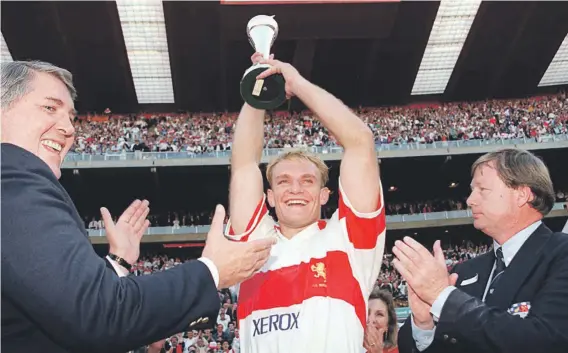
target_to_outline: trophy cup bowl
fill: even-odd
[[[240,83],[240,93],[245,102],[256,109],[268,110],[277,108],[286,101],[285,82],[284,77],[280,74],[274,74],[258,81],[256,77],[271,66],[267,64],[255,64],[246,70]],[[278,25],[273,16],[259,15],[252,18],[247,25],[247,35],[251,44],[255,51],[261,53],[266,60],[270,55],[270,50],[278,34]]]

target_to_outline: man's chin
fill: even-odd
[[[58,180],[59,178],[60,180],[61,175],[61,171],[60,167],[58,167],[50,166],[50,168]]]
[[[306,214],[301,215],[287,215],[283,217],[284,223],[286,223],[289,227],[298,228],[303,228],[308,226],[312,224],[317,221],[317,219],[306,218]]]
[[[473,221],[473,225],[475,229],[479,230],[483,230],[484,228],[483,222],[482,221],[478,219],[474,219]]]
[[[38,156],[49,167],[56,177],[58,179],[60,178],[62,173],[61,170],[61,165],[62,161],[61,157],[57,155],[52,153],[50,154],[40,153],[42,152],[41,150]]]

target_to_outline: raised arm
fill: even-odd
[[[317,117],[321,122],[336,138],[345,149],[340,168],[340,200],[338,210],[338,217],[344,218],[346,223],[346,235],[352,245],[352,263],[362,281],[364,293],[370,294],[380,269],[385,237],[380,235],[385,234],[385,219],[380,186],[378,163],[374,147],[374,141],[370,129],[340,101],[332,95],[303,78],[294,67],[289,64],[274,60],[266,60],[272,67],[258,76],[262,78],[280,72],[286,80],[286,92],[288,96],[296,95]]]
[[[253,108],[245,103],[242,109],[237,121],[233,142],[231,162],[231,175],[229,199],[229,205],[231,222],[231,226],[235,234],[240,234],[244,232],[256,208],[263,197],[263,180],[259,165],[263,147],[263,135],[264,111]]]
[[[340,168],[341,184],[344,192],[349,198],[354,209],[359,212],[366,213],[376,211],[378,207],[380,187],[378,163],[374,145],[374,139],[371,131],[364,122],[339,100],[329,93],[298,75],[298,79],[293,82],[292,92],[310,109],[338,141],[344,149],[344,154]]]
[[[264,137],[264,123],[265,111],[253,108],[245,103],[240,112],[236,125],[233,141],[231,161],[231,175],[229,199],[229,206],[231,221],[231,226],[235,234],[240,234],[244,232],[256,208],[263,197],[263,180],[259,165],[263,147]],[[253,63],[261,59],[261,54],[254,54],[251,59]]]

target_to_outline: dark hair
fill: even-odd
[[[388,316],[388,320],[387,333],[386,338],[384,342],[384,348],[391,348],[396,347],[397,343],[397,337],[398,331],[396,311],[395,312],[394,301],[392,295],[389,291],[383,290],[378,287],[376,287],[372,292],[369,297],[369,301],[374,300],[381,300],[385,305],[387,309]]]

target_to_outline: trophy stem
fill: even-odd
[[[252,45],[255,50],[263,55],[264,59],[268,59],[270,56],[270,50],[273,43],[274,37],[274,30],[269,26],[258,25],[249,29],[249,37]]]

